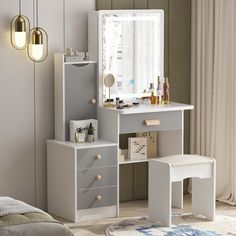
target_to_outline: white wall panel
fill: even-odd
[[[33,64],[29,62],[24,51],[15,50],[10,43],[9,25],[12,17],[18,13],[18,1],[14,0],[8,1],[0,0],[0,86],[0,195],[8,195],[26,201],[31,204],[35,204],[35,170],[33,136],[34,138],[33,96]],[[32,0],[23,0],[24,4],[22,8],[22,13],[25,14],[32,20]]]
[[[47,31],[49,39],[49,54],[47,59],[42,63],[36,63],[35,66],[36,98],[36,121],[35,119],[36,125],[36,205],[41,208],[46,209],[46,185],[47,181],[46,177],[46,144],[45,140],[50,138],[54,138],[54,85],[53,81],[54,77],[53,61],[53,57],[54,53],[59,52],[63,52],[63,1],[53,0],[48,1],[46,0],[40,0],[39,3],[39,25]]]
[[[48,32],[49,38],[49,55],[46,61],[42,63],[36,63],[34,72],[34,64],[27,57],[25,51],[18,51],[12,48],[9,37],[9,24],[12,17],[18,13],[18,0],[4,1],[6,0],[0,0],[0,110],[0,195],[8,195],[38,206],[45,209],[46,205],[46,147],[45,140],[54,137],[54,109],[53,66],[53,54],[56,52],[63,52],[64,38],[66,47],[72,47],[81,51],[87,50],[87,12],[95,9],[95,0],[65,0],[65,9],[63,9],[63,0],[39,0],[39,25],[43,27]],[[22,3],[23,13],[29,17],[33,26],[33,0],[24,0]],[[63,26],[64,14],[66,18],[66,35],[63,35]],[[35,98],[36,103],[34,105],[34,78],[36,83]],[[36,110],[36,116],[33,115]],[[34,133],[34,124],[36,129]],[[36,146],[33,145],[36,140]]]
[[[88,20],[87,22],[88,11],[93,10],[95,10],[95,0],[65,0],[65,17],[66,19],[65,23],[66,27],[65,34],[66,32],[65,42],[66,48],[71,47],[80,51],[87,51],[88,49],[88,36],[87,38],[88,32]]]

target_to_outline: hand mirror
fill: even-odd
[[[109,87],[109,106],[110,104],[110,100],[111,102],[110,97],[110,88],[114,85],[115,81],[115,78],[113,74],[107,74],[104,78],[104,84],[108,89]]]
[[[107,74],[104,79],[104,83],[107,88],[111,88],[114,84],[115,80],[115,78],[113,74]]]

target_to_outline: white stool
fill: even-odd
[[[172,199],[172,207],[183,208],[183,180],[186,178],[192,178],[192,213],[195,215],[202,215],[210,220],[214,220],[215,212],[215,160],[210,158],[197,155],[172,155],[174,156],[169,156],[152,160],[149,161],[149,202],[148,206],[149,210],[149,220],[159,221],[164,226],[170,226],[171,222],[171,197]]]

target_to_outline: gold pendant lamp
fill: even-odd
[[[21,0],[19,0],[19,15],[16,16],[12,19],[10,27],[11,29],[11,43],[14,48],[20,50],[22,50],[26,48],[28,43],[28,38],[29,34],[30,24],[29,19],[25,16],[21,14]]]
[[[38,0],[36,0],[36,27],[32,28],[29,33],[29,41],[27,51],[29,57],[32,61],[37,62],[41,62],[45,60],[47,58],[48,54],[48,36],[45,30],[44,29],[39,27],[38,24]]]

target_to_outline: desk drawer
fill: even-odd
[[[130,114],[120,115],[120,133],[133,133],[140,132],[153,131],[172,130],[181,129],[182,127],[182,111],[170,111],[166,112],[160,112],[148,113],[134,114]]]
[[[117,187],[109,187],[105,188],[99,188],[95,189],[83,190],[78,191],[78,198],[77,200],[78,210],[85,209],[93,208],[110,206],[118,204],[117,203]]]
[[[80,169],[91,168],[98,167],[113,166],[117,165],[117,146],[111,146],[107,147],[103,147],[95,148],[83,149],[77,150],[77,168]]]
[[[84,189],[102,187],[113,186],[117,185],[117,167],[108,167],[104,168],[99,168],[89,169],[79,170],[77,176],[77,188],[80,189]]]

